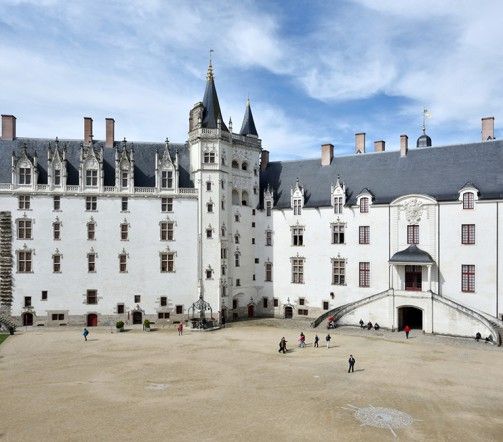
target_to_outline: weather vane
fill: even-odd
[[[422,125],[423,135],[426,131],[426,120],[427,118],[431,118],[431,114],[429,110],[425,107],[423,109],[423,123]]]

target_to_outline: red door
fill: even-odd
[[[248,308],[248,318],[253,318],[254,316],[254,305],[249,305]]]
[[[405,267],[405,290],[412,291],[422,291],[422,266],[414,266],[410,265]]]
[[[97,314],[89,314],[87,317],[87,326],[89,327],[93,327],[97,326],[98,322]]]

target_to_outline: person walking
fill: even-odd
[[[89,332],[86,327],[85,329],[84,327],[83,334],[85,341],[87,341],[87,337],[89,334]]]
[[[181,336],[183,335],[183,324],[184,323],[180,322],[177,329],[178,331],[178,335]]]
[[[326,344],[328,350],[329,346],[331,338],[330,334],[327,334],[326,338],[325,338],[326,340]]]
[[[315,336],[314,343],[314,347],[319,348],[319,338],[317,334]]]
[[[410,338],[409,337],[409,334],[411,330],[411,328],[407,325],[405,325],[404,330],[404,331],[406,335],[406,339]]]
[[[285,354],[286,352],[286,344],[287,342],[284,337],[282,337],[279,344],[279,348],[278,352]]]
[[[305,336],[303,332],[302,331],[299,337],[299,346],[300,348],[304,348],[305,346]]]
[[[348,373],[353,372],[354,372],[355,359],[352,354],[349,358],[348,361],[349,364]]]

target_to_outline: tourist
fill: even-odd
[[[369,321],[367,325],[367,329],[370,330],[374,327],[373,326],[372,322]]]
[[[354,372],[355,359],[352,354],[349,358],[348,361],[349,364],[348,373],[353,372]]]
[[[404,331],[406,335],[406,339],[410,338],[409,337],[409,334],[411,330],[411,328],[407,325],[405,325],[404,330]]]
[[[88,332],[87,328],[84,328],[83,333],[83,335],[85,339],[85,341],[87,341],[87,337],[89,334],[89,330]]]
[[[364,323],[363,319],[360,319],[359,323],[361,328],[363,329],[364,327]]]
[[[177,328],[178,332],[178,335],[181,336],[183,335],[183,324],[184,323],[180,322]]]
[[[319,338],[317,334],[315,336],[314,343],[314,347],[319,348]]]
[[[331,338],[330,334],[327,334],[326,339],[326,344],[328,350],[329,346]]]
[[[480,332],[477,332],[475,338],[478,343],[479,341],[482,337]]]
[[[374,328],[377,332],[380,328],[380,327],[378,323],[376,322],[374,326]]]
[[[287,342],[284,337],[282,337],[279,344],[279,348],[278,352],[285,354],[286,352],[286,344]]]

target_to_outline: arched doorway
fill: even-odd
[[[398,326],[399,330],[403,330],[403,328],[407,325],[412,329],[416,329],[423,330],[423,311],[418,308],[410,306],[398,307]]]
[[[284,313],[285,320],[286,319],[292,319],[293,317],[293,308],[290,306],[285,306]]]
[[[254,317],[254,306],[255,305],[251,304],[249,305],[248,306],[248,318],[250,319]]]
[[[133,324],[142,324],[142,312],[140,311],[134,311],[132,315],[132,318]]]
[[[87,326],[89,327],[93,327],[97,326],[98,322],[98,319],[97,314],[92,313],[87,315]]]
[[[32,326],[33,324],[33,314],[28,312],[26,312],[22,314],[22,320],[23,326]]]

